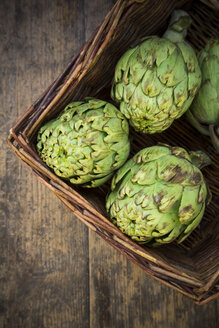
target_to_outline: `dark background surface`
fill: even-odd
[[[40,327],[124,328],[158,327],[167,328],[204,328],[219,327],[219,301],[215,300],[201,308],[188,299],[149,277],[89,230],[17,160],[6,144],[6,139],[10,128],[16,121],[67,65],[72,55],[76,53],[104,17],[113,4],[114,0],[53,0],[0,0],[0,7],[0,145],[0,242],[1,246],[0,259],[1,263],[0,274],[0,327]]]

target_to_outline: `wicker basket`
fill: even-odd
[[[110,182],[95,190],[85,189],[68,184],[57,177],[40,159],[35,149],[36,133],[40,127],[48,120],[56,116],[70,101],[82,99],[86,96],[92,96],[110,101],[110,86],[115,65],[120,56],[130,47],[138,43],[145,35],[160,34],[166,29],[170,15],[175,8],[185,8],[193,18],[193,24],[189,30],[187,38],[197,50],[204,46],[209,37],[218,36],[219,24],[218,1],[214,0],[209,1],[157,0],[153,1],[141,0],[118,0],[101,25],[72,60],[66,69],[30,108],[10,131],[8,142],[15,153],[39,179],[63,201],[79,219],[96,232],[107,242],[140,267],[149,275],[189,297],[199,304],[205,303],[219,296],[219,164],[213,149],[207,137],[201,136],[187,122],[184,117],[178,120],[165,132],[161,134],[144,136],[131,131],[133,141],[131,155],[135,153],[144,147],[153,145],[160,141],[173,145],[181,146],[191,150],[201,149],[208,153],[214,164],[203,170],[213,195],[212,202],[207,208],[201,224],[190,236],[182,245],[172,244],[156,248],[138,245],[120,232],[108,219],[105,209],[105,197],[110,186]]]

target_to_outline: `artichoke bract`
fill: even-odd
[[[107,198],[106,207],[114,224],[124,233],[129,236],[134,240],[141,243],[150,243],[154,245],[169,243],[176,239],[178,243],[183,241],[198,225],[202,219],[208,197],[208,193],[205,181],[201,172],[197,166],[203,166],[209,164],[210,160],[208,156],[200,151],[188,153],[185,149],[178,147],[172,147],[165,145],[160,145],[147,148],[140,151],[121,168],[117,171],[112,181],[112,191]]]
[[[186,12],[179,10],[173,12],[168,30],[165,33],[162,38],[155,36],[149,37],[142,43],[136,47],[127,51],[118,62],[115,71],[113,85],[111,91],[111,96],[116,102],[120,103],[120,110],[130,121],[135,130],[150,134],[161,132],[169,127],[175,119],[179,118],[189,107],[201,83],[201,74],[196,55],[192,47],[184,41],[186,30],[191,25],[191,19]]]
[[[49,167],[53,169],[56,175],[67,179],[74,184],[79,184],[84,187],[96,187],[102,184],[106,181],[113,175],[113,171],[119,168],[126,160],[130,152],[129,131],[128,122],[120,111],[111,104],[101,100],[88,98],[84,101],[70,103],[64,110],[58,118],[51,121],[44,125],[39,131],[38,136],[37,150],[41,158]]]
[[[212,39],[207,43],[205,48],[199,53],[198,58],[202,74],[202,81],[201,86],[191,106],[186,114],[187,118],[192,125],[200,132],[205,135],[209,135],[215,148],[219,153],[219,39]]]

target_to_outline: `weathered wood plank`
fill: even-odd
[[[130,328],[134,327],[141,328],[149,327],[164,328],[184,328],[209,327],[214,328],[218,327],[218,301],[214,301],[201,307],[196,305],[192,301],[148,276],[140,269],[131,263],[92,232],[90,232],[90,293],[91,323],[90,327]]]
[[[0,7],[1,41],[1,123],[0,128],[2,157],[1,155],[1,231],[1,326],[8,327],[89,327],[88,234],[87,228],[69,212],[59,200],[37,181],[15,157],[6,145],[5,141],[10,127],[17,119],[58,75],[64,69],[73,53],[84,43],[83,1],[30,1],[26,0],[14,1],[1,1]]]

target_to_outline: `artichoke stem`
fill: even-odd
[[[184,11],[182,10],[175,10],[172,14],[170,21],[169,26],[167,30],[164,34],[163,37],[173,42],[179,42],[183,41],[186,36],[188,27],[191,25],[192,20],[190,16]]]
[[[190,157],[193,164],[200,169],[211,164],[211,160],[209,156],[205,153],[201,151],[192,151],[188,154],[190,154]]]
[[[213,125],[209,125],[209,131],[211,140],[214,147],[217,153],[219,153],[219,137],[217,133],[218,131],[215,132],[215,126]],[[217,130],[219,130],[218,128]]]
[[[190,110],[187,110],[186,113],[186,117],[189,122],[201,133],[204,135],[209,136],[210,136],[210,133],[208,128],[206,126],[206,128],[202,126],[196,118],[195,118]]]

